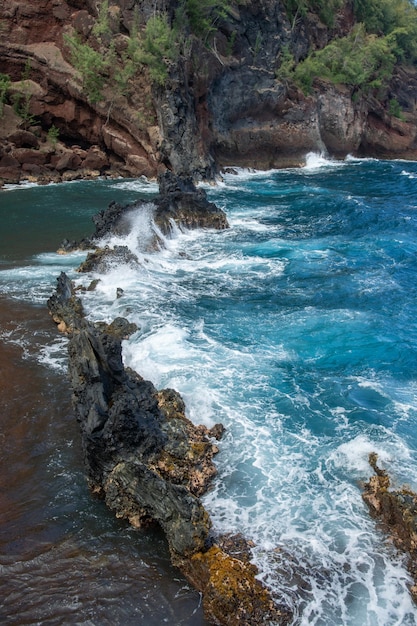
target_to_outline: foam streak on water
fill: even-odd
[[[123,346],[124,361],[160,387],[173,387],[183,394],[191,420],[209,425],[221,421],[227,428],[217,459],[219,477],[204,500],[218,532],[241,532],[255,543],[254,558],[264,582],[294,610],[296,625],[385,626],[417,624],[417,612],[408,593],[409,578],[402,560],[370,517],[361,497],[361,483],[369,478],[368,454],[375,450],[398,484],[406,483],[417,489],[417,341],[416,326],[417,202],[416,163],[350,159],[343,163],[310,156],[305,169],[258,173],[243,171],[226,175],[218,186],[207,189],[211,200],[225,208],[232,228],[223,232],[174,232],[162,250],[148,254],[142,244],[152,233],[151,208],[133,218],[130,236],[110,243],[128,244],[140,259],[141,269],[117,266],[101,279],[96,290],[82,296],[89,316],[108,321],[121,314],[141,327]],[[45,258],[41,263],[47,283],[51,266]],[[87,285],[94,275],[87,275],[76,279]],[[116,298],[117,286],[125,290],[122,298]]]

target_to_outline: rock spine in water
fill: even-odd
[[[219,451],[215,442],[221,435],[224,427],[217,425],[210,430],[203,426],[196,426],[187,419],[183,399],[172,389],[157,390],[153,384],[122,364],[121,340],[136,330],[136,326],[119,317],[111,325],[89,322],[84,315],[82,305],[69,278],[63,272],[58,279],[57,289],[48,301],[50,313],[60,329],[68,334],[69,369],[75,413],[81,429],[83,450],[88,479],[91,489],[102,497],[118,517],[127,519],[136,527],[157,522],[165,532],[173,562],[203,595],[203,604],[207,618],[214,624],[235,625],[285,624],[289,622],[289,613],[274,602],[268,591],[256,578],[256,568],[246,559],[231,555],[222,544],[222,540],[213,536],[210,519],[200,499],[216,473],[212,457]],[[156,202],[160,223],[168,226],[170,220],[176,218],[182,225],[227,227],[225,215],[206,200],[204,192],[197,191],[190,182],[167,175],[161,185],[162,193]],[[106,227],[105,213],[100,215],[98,228],[101,233],[114,229],[124,211],[112,205]]]

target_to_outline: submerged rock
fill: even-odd
[[[126,320],[119,318],[110,325],[92,323],[84,317],[82,305],[69,278],[61,272],[56,291],[48,301],[49,311],[60,329],[68,333],[69,370],[75,413],[80,426],[87,477],[92,491],[104,498],[117,517],[127,519],[136,527],[157,523],[165,532],[173,562],[202,594],[206,616],[214,624],[235,625],[288,624],[289,612],[276,606],[268,591],[256,578],[256,568],[250,564],[246,555],[242,559],[229,555],[231,551],[217,545],[211,530],[210,518],[200,499],[217,472],[212,459],[218,451],[215,438],[221,436],[224,427],[217,425],[211,430],[202,425],[196,426],[186,417],[184,403],[180,395],[172,389],[157,390],[153,384],[122,364],[121,338],[137,329]],[[230,540],[223,545],[234,546]]]
[[[399,490],[390,490],[391,482],[388,474],[385,470],[378,467],[376,453],[370,453],[369,462],[375,473],[364,487],[363,498],[374,517],[379,518],[382,522],[397,548],[405,552],[408,556],[408,568],[415,584],[410,589],[413,598],[417,603],[417,494],[405,487]]]

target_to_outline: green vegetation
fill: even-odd
[[[52,125],[49,129],[47,135],[48,139],[52,144],[55,147],[57,143],[59,136],[59,129]]]
[[[9,88],[11,83],[11,81],[10,77],[6,74],[0,74],[0,119],[3,117],[4,113],[4,106],[6,102],[7,94]]]
[[[165,15],[151,17],[146,26],[140,48],[139,57],[140,62],[148,66],[151,79],[157,84],[163,84],[167,77],[167,62],[175,60],[178,54],[176,31],[170,27]]]
[[[398,101],[395,97],[389,101],[389,109],[388,107],[389,114],[401,120],[405,119]]]
[[[65,40],[71,51],[71,60],[73,65],[80,73],[82,77],[83,87],[87,95],[88,100],[92,103],[99,102],[102,98],[102,91],[105,80],[105,73],[108,69],[110,63],[110,59],[95,50],[87,44],[82,43],[77,35],[71,36],[66,35]]]
[[[216,30],[215,25],[220,18],[226,17],[231,5],[231,0],[181,0],[177,13],[176,20],[177,25],[182,25],[187,22],[192,32],[203,40],[207,40],[208,36]]]
[[[228,40],[226,50],[226,55],[230,57],[233,53],[237,35],[237,31],[233,31],[230,36]]]
[[[110,35],[111,33],[109,22],[109,5],[108,0],[103,0],[100,5],[98,18],[94,25],[92,32],[98,38],[102,38],[103,36]]]
[[[21,76],[21,80],[24,81],[29,80],[32,68],[31,59],[27,58],[25,62],[24,70],[23,71]]]
[[[22,118],[25,128],[28,128],[36,123],[36,118],[30,112],[31,99],[32,99],[30,75],[32,70],[31,59],[27,58],[25,65],[21,75],[21,79],[20,83],[14,84],[15,88],[18,84],[18,90],[11,96],[14,112]]]
[[[293,26],[293,29],[298,19],[306,15],[308,11],[318,14],[322,22],[329,27],[333,27],[335,15],[337,11],[343,5],[343,0],[284,0],[284,5],[288,16]]]
[[[21,92],[14,93],[12,97],[13,107],[14,110],[17,115],[22,118],[24,125],[26,129],[36,123],[36,118],[30,113],[30,109],[31,95],[30,91],[23,85]]]
[[[401,62],[414,63],[417,59],[417,10],[412,0],[354,0],[354,6],[355,16],[357,20],[363,23],[368,33],[385,36],[391,36],[392,40],[395,45],[395,53]]]
[[[382,95],[381,89],[388,84],[396,63],[415,63],[417,59],[417,10],[412,0],[352,0],[357,23],[347,37],[334,39],[323,49],[311,52],[304,60],[297,64],[288,47],[282,50],[279,69],[276,74],[278,79],[285,82],[293,81],[306,93],[310,93],[315,77],[337,84],[345,84],[352,88],[352,94],[355,98],[360,93],[372,92],[376,95]],[[341,7],[341,0],[332,0],[326,4],[323,0],[285,0],[286,11],[294,23],[309,11],[317,13],[325,24],[332,27],[337,10]],[[390,114],[401,118],[402,113],[398,104],[391,100],[389,106]]]
[[[392,44],[389,37],[378,37],[374,35],[367,35],[363,25],[358,24],[347,37],[333,40],[330,44],[323,49],[311,54],[294,68],[293,75],[295,81],[302,89],[306,93],[310,92],[314,78],[319,77],[335,84],[345,84],[362,91],[367,91],[380,88],[391,76],[396,59],[392,51]]]
[[[115,85],[117,94],[128,95],[130,79],[143,67],[147,67],[152,82],[157,85],[161,85],[167,80],[169,64],[176,59],[186,39],[186,34],[189,30],[198,37],[205,40],[215,31],[215,24],[221,17],[225,17],[230,8],[231,0],[181,0],[177,9],[173,25],[169,23],[166,13],[154,14],[148,21],[144,29],[140,31],[137,24],[133,22],[126,51],[120,55],[121,64],[116,64],[116,56],[111,38],[111,31],[109,21],[109,0],[103,0],[100,5],[98,18],[92,30],[95,44],[83,43],[77,35],[64,37],[71,51],[71,62],[81,75],[84,89],[90,102],[95,103],[103,98],[103,88],[106,81]],[[232,51],[234,43],[234,37],[229,44]]]

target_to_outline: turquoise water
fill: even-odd
[[[402,558],[386,540],[361,500],[361,483],[369,478],[368,453],[375,450],[398,486],[406,483],[417,490],[417,334],[416,330],[417,208],[417,162],[354,160],[336,163],[310,154],[305,168],[261,173],[240,171],[207,189],[210,199],[225,209],[232,228],[223,232],[174,230],[159,252],[147,254],[144,244],[153,231],[151,201],[156,188],[141,181],[103,181],[2,192],[0,202],[25,207],[22,214],[32,217],[33,245],[14,247],[8,234],[0,274],[0,290],[9,302],[41,305],[51,292],[58,272],[65,268],[79,283],[88,284],[94,276],[74,274],[82,255],[57,256],[53,251],[64,237],[73,238],[91,232],[91,215],[114,199],[122,202],[141,197],[149,198],[149,208],[132,219],[132,232],[126,239],[108,242],[129,245],[142,261],[140,270],[118,266],[102,277],[97,289],[84,295],[84,304],[91,318],[109,320],[122,314],[141,327],[123,346],[124,361],[160,387],[174,387],[183,395],[191,420],[211,425],[220,420],[227,428],[217,459],[219,478],[204,499],[217,531],[241,532],[255,543],[253,557],[266,584],[295,611],[294,625],[384,626],[417,624],[417,611],[406,590],[409,580]],[[39,366],[59,374],[65,370],[65,343],[51,332],[35,355]],[[201,623],[201,612],[191,613],[168,623]],[[33,206],[42,207],[42,235],[33,219]],[[32,345],[23,328],[20,340]],[[124,288],[123,298],[116,298],[116,287]],[[53,219],[43,219],[53,204]],[[196,602],[189,590],[188,602]]]

